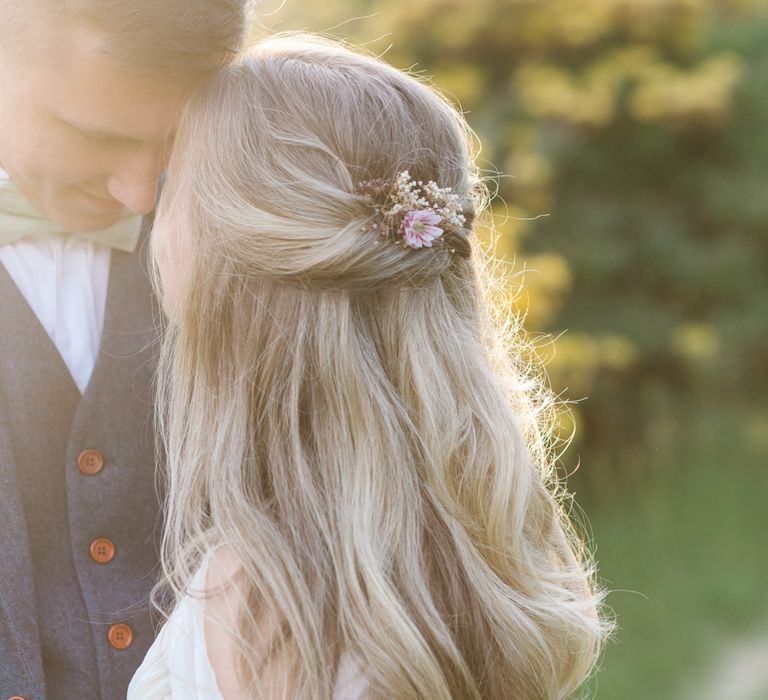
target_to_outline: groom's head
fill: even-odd
[[[98,231],[116,221],[123,207],[146,214],[154,208],[157,178],[172,134],[178,106],[187,91],[234,56],[246,38],[253,0],[0,0],[0,165],[38,208],[70,231]]]

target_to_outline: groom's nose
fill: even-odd
[[[108,180],[108,189],[112,197],[130,210],[140,214],[149,214],[155,207],[157,195],[157,183],[162,165],[162,154],[145,152],[136,154],[121,161],[115,172]]]

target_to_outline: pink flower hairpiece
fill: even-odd
[[[375,215],[368,229],[389,237],[394,236],[397,242],[414,249],[428,248],[448,230],[457,230],[464,227],[467,218],[463,215],[459,196],[452,192],[451,188],[441,188],[433,181],[424,182],[413,180],[407,170],[402,172],[392,181],[377,179],[360,182],[355,189],[356,193],[366,198],[374,208]]]

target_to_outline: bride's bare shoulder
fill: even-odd
[[[206,590],[210,593],[215,593],[217,589],[223,586],[227,587],[231,584],[236,583],[236,575],[240,569],[240,562],[234,550],[228,545],[224,545],[218,547],[209,554],[206,581]]]
[[[228,546],[221,546],[209,555],[206,577],[205,632],[207,654],[216,677],[217,684],[224,700],[244,700],[248,697],[241,685],[237,668],[238,646],[236,641],[241,635],[239,623],[245,606],[249,604],[247,583],[241,574],[241,563],[235,552]],[[266,698],[289,697],[284,694],[287,668],[281,659],[273,659],[267,666],[268,677],[262,677]],[[259,621],[259,640],[249,640],[255,656],[262,656],[269,647],[269,642],[277,628],[277,623],[270,614],[251,612]]]
[[[239,561],[233,550],[227,546],[221,546],[209,555],[206,573],[205,617],[204,628],[207,655],[216,677],[217,686],[225,700],[245,700],[246,696],[241,690],[237,669],[235,640],[239,634],[238,622],[246,591],[242,584],[238,582]]]
[[[206,610],[205,631],[207,652],[217,680],[217,684],[224,700],[244,700],[248,696],[240,686],[236,665],[237,645],[235,641],[240,635],[239,622],[244,606],[249,604],[248,589],[245,579],[241,574],[241,563],[231,547],[221,546],[210,555],[206,577]],[[251,611],[258,622],[258,640],[248,640],[255,657],[255,666],[260,667],[263,697],[271,699],[281,699],[295,696],[290,687],[290,664],[284,653],[272,653],[266,661],[275,634],[279,628],[279,622],[271,610]],[[367,685],[364,675],[350,657],[344,654],[339,665],[334,696],[338,700],[355,700],[365,697]]]

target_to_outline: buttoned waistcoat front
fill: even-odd
[[[146,270],[147,224],[136,254],[113,251],[100,352],[89,384],[81,397],[59,353],[2,265],[0,269],[0,552],[0,700],[16,696],[31,700],[123,700],[131,677],[154,639],[155,624],[148,597],[158,575],[160,481],[156,479],[151,389],[157,343],[157,311]]]

